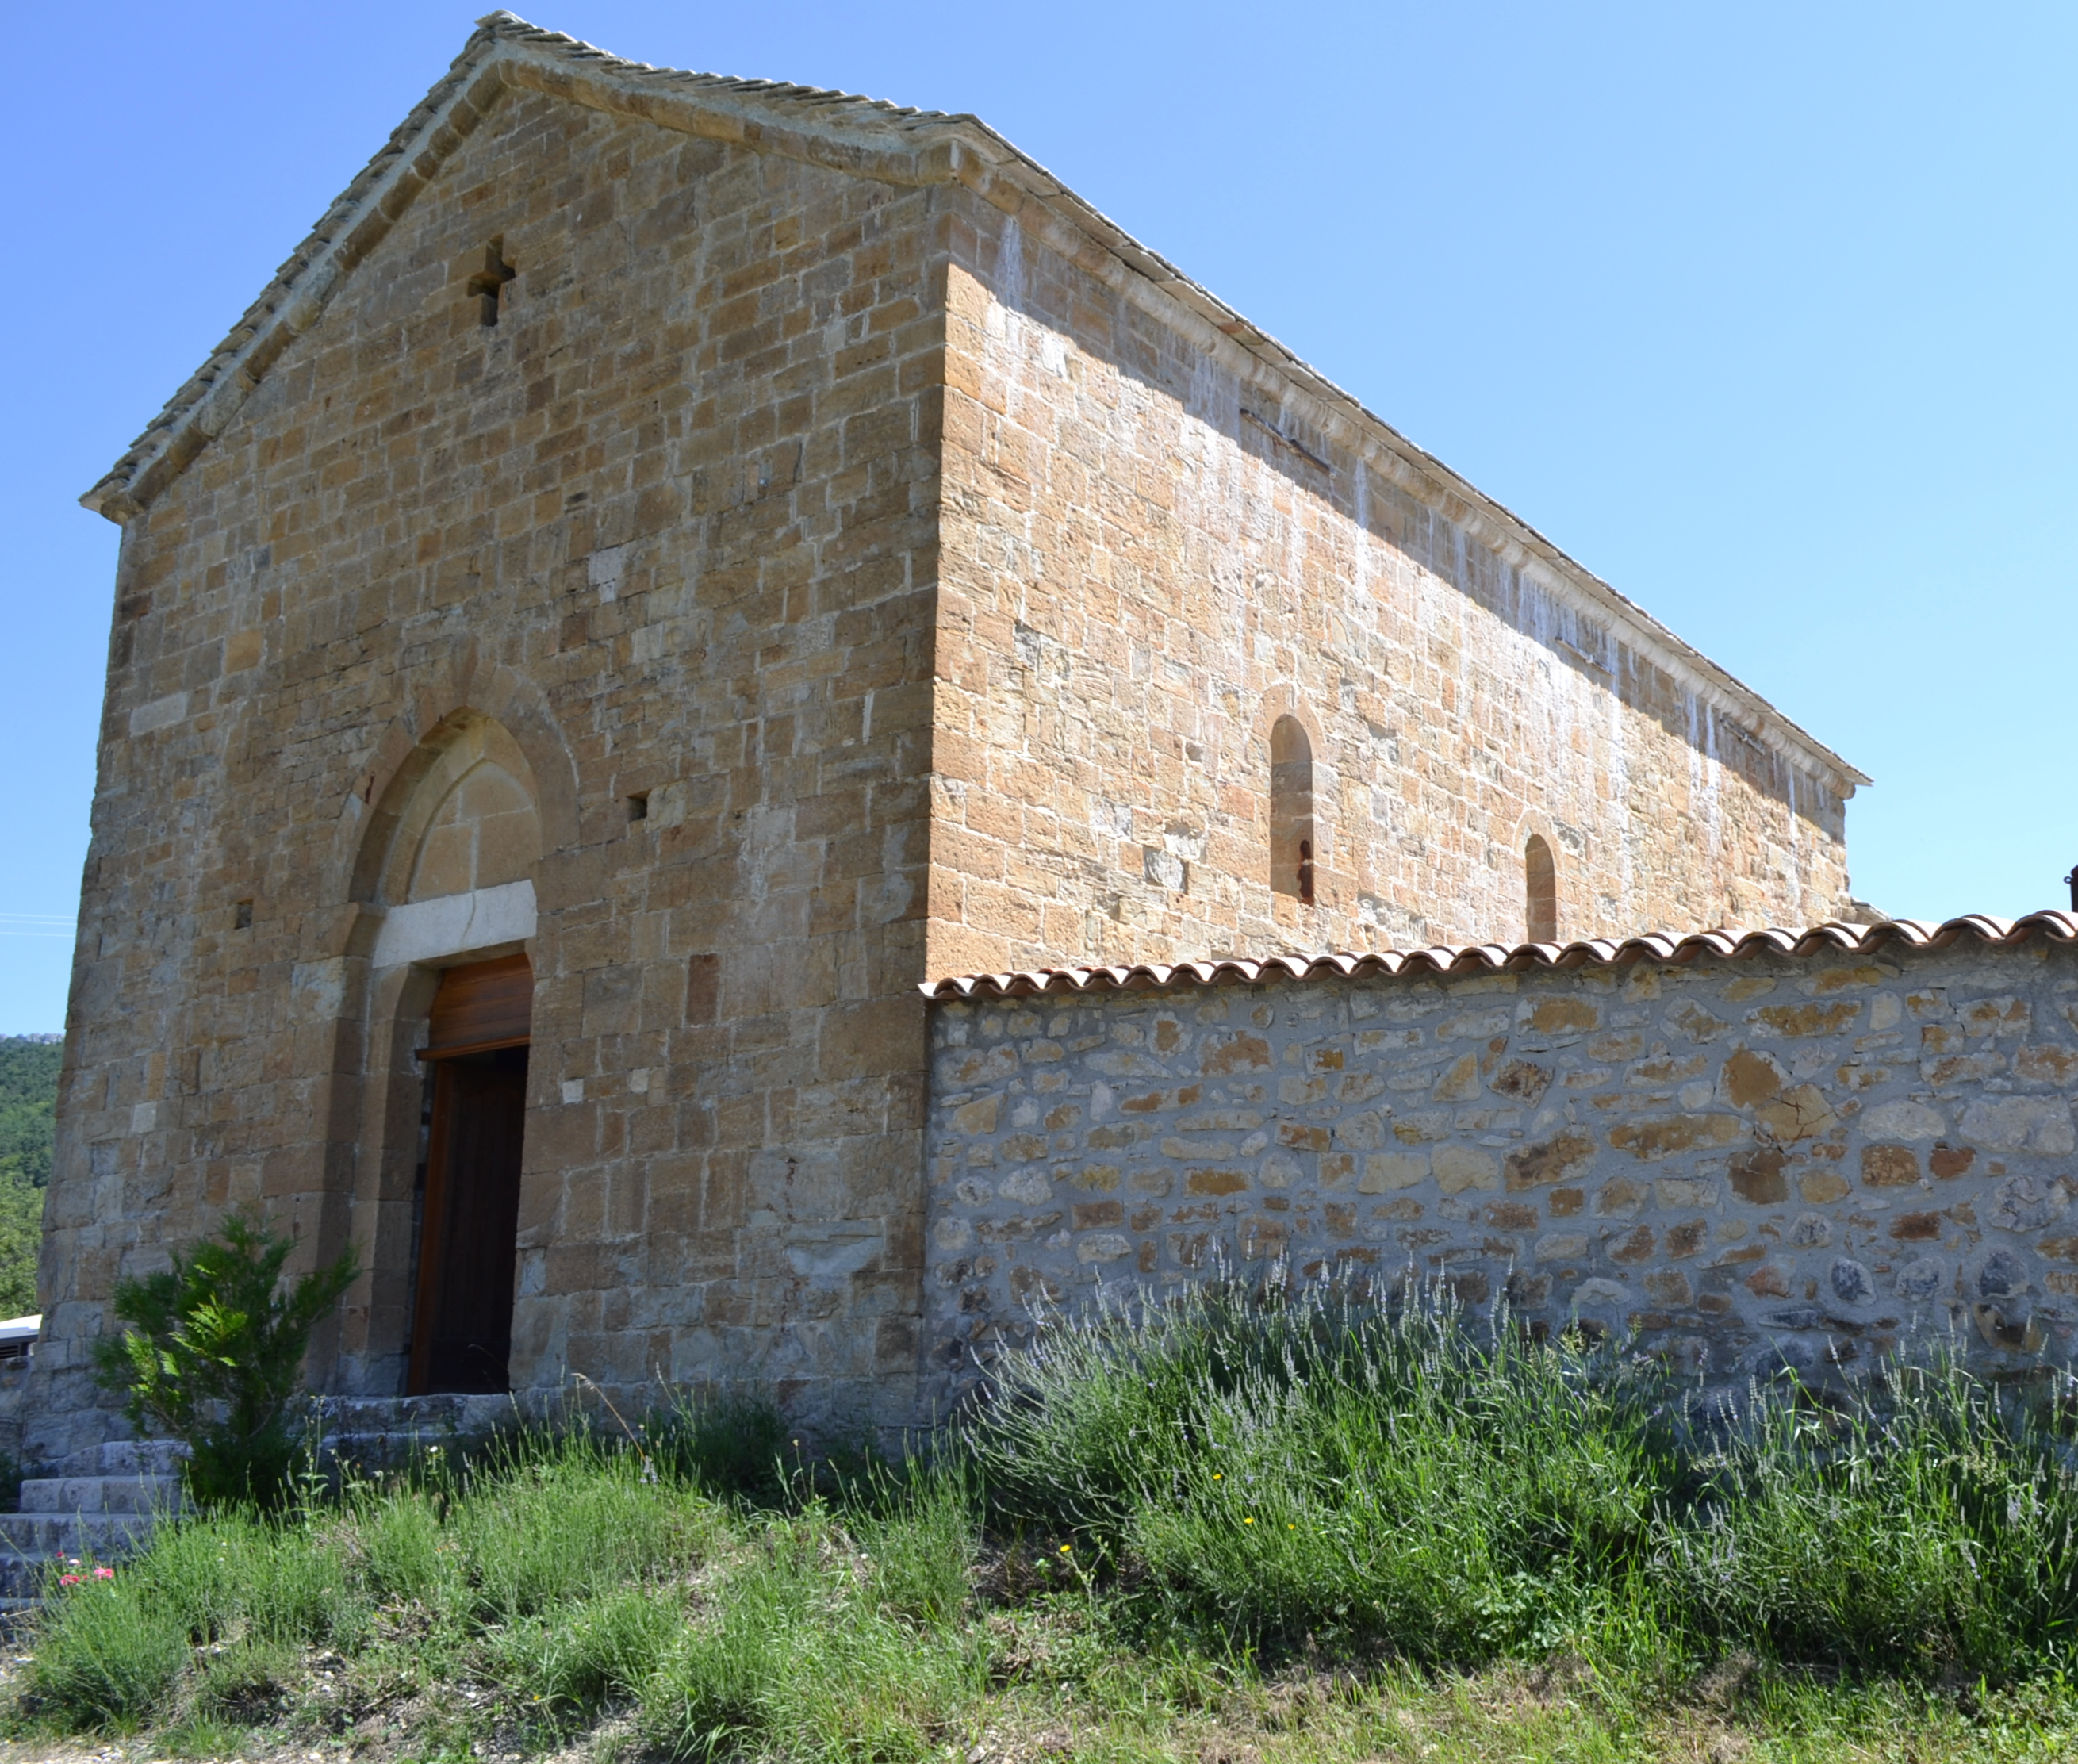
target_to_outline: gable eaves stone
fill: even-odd
[[[1610,621],[1625,646],[1658,667],[1742,732],[1844,799],[1869,778],[1521,519],[1405,437],[1342,388],[1124,230],[974,115],[918,110],[819,88],[662,69],[628,60],[500,11],[485,16],[449,69],[332,205],[234,327],[81,503],[119,523],[131,520],[224,428],[290,343],[315,324],[332,296],[509,88],[528,89],[674,130],[902,186],[958,183],[1126,298],[1179,329],[1278,409],[1290,412],[1575,611]]]

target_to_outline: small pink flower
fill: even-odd
[[[85,1577],[73,1574],[65,1574],[60,1576],[60,1583],[61,1587],[69,1587],[82,1583]]]
[[[96,1567],[94,1571],[94,1578],[98,1580],[113,1580],[115,1577],[115,1572],[113,1568],[104,1566]]]

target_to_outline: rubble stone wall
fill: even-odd
[[[1959,1329],[1974,1351],[2000,1366],[2069,1354],[2078,1323],[2077,948],[2034,942],[2001,952],[1966,939],[1944,951],[1828,959],[1780,956],[1442,978],[1333,978],[936,1003],[933,1007],[927,1332],[941,1395],[1045,1307],[1087,1302],[1098,1288],[1156,1291],[1284,1258],[1295,1276],[1440,1279],[1473,1306],[1502,1299],[1533,1327],[1586,1320],[1715,1378],[1788,1362],[1808,1370],[1867,1360],[1917,1331]]]
[[[1623,936],[1651,928],[1817,924],[1846,911],[1845,782],[1646,648],[1383,449],[1187,308],[1136,295],[1041,230],[966,198],[951,241],[929,970],[934,974],[1525,940],[1525,842],[1540,833],[1557,858],[1560,937]],[[1287,713],[1307,729],[1312,750],[1316,903],[1271,886],[1271,734]]]

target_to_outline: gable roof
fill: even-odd
[[[1242,377],[1289,405],[1354,455],[1576,609],[1618,628],[1624,644],[1663,669],[1741,730],[1843,798],[1871,780],[1692,646],[1114,223],[972,115],[924,111],[804,85],[667,69],[628,60],[499,10],[483,17],[453,63],[330,207],[240,319],[114,466],[80,500],[119,523],[134,517],[223,430],[293,340],[313,327],[353,269],[373,250],[508,85],[553,94],[591,107],[899,185],[960,182],[1118,291],[1183,327]]]

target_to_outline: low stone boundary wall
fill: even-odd
[[[1142,988],[986,996],[1033,980],[945,983],[933,1007],[925,1350],[941,1401],[1002,1340],[1029,1332],[1036,1308],[1087,1301],[1097,1287],[1160,1289],[1283,1257],[1298,1276],[1438,1277],[1472,1305],[1502,1297],[1533,1328],[1572,1321],[1634,1332],[1644,1347],[1714,1380],[1788,1364],[1811,1371],[1868,1359],[1914,1332],[1957,1330],[1988,1363],[2010,1369],[2068,1357],[2078,1320],[2078,1174],[2072,1099],[2078,1089],[2078,952],[2062,915],[2039,915],[2057,934],[1930,936],[1927,928],[1808,935],[1798,955],[1787,937],[1684,944],[1680,961],[1625,952],[1577,965],[1454,974],[1313,971],[1304,979],[1131,981]]]

